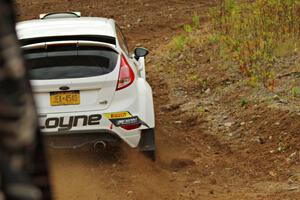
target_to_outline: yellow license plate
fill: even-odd
[[[51,106],[71,105],[76,105],[80,104],[80,95],[79,91],[70,91],[66,92],[51,92],[50,95],[50,102]]]

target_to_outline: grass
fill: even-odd
[[[297,64],[299,55],[300,33],[300,0],[253,0],[249,1],[225,0],[221,0],[219,5],[213,8],[210,13],[211,17],[209,23],[202,24],[201,19],[197,13],[194,13],[189,24],[184,25],[181,34],[173,38],[168,45],[164,46],[161,50],[161,54],[165,64],[163,68],[177,77],[189,87],[202,92],[207,88],[215,90],[218,87],[222,88],[226,87],[226,81],[221,81],[226,77],[233,81],[237,87],[247,87],[252,91],[257,89],[270,95],[279,93],[293,98],[293,99],[300,98],[300,91],[298,82],[294,83],[289,80],[277,78],[283,74],[287,74],[294,71],[299,71]],[[211,68],[215,69],[209,73],[205,73]],[[296,57],[295,63],[291,63],[292,60]],[[293,78],[293,76],[287,76],[287,78]],[[242,101],[242,107],[246,102]]]
[[[300,96],[300,88],[296,86],[295,86],[291,88],[291,93],[293,97],[299,98]]]
[[[178,53],[182,52],[185,46],[190,44],[195,41],[191,38],[193,34],[193,33],[198,31],[200,27],[200,16],[197,15],[197,13],[194,13],[192,17],[192,23],[190,24],[185,24],[183,27],[184,33],[178,36],[175,36],[171,41],[169,45],[170,51],[170,52],[173,56],[177,56]]]
[[[248,1],[222,0],[217,8],[212,11],[213,23],[213,27],[210,39],[212,42],[218,44],[221,59],[234,62],[236,67],[244,77],[249,78],[249,84],[256,87],[261,82],[266,87],[272,90],[275,86],[276,67],[276,63],[278,59],[289,55],[294,52],[298,51],[300,24],[300,0],[262,0]]]

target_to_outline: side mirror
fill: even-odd
[[[148,55],[149,52],[146,48],[140,47],[136,48],[135,47],[134,54],[137,61],[140,57],[146,57],[144,56]]]

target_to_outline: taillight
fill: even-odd
[[[126,130],[131,130],[139,128],[141,126],[140,122],[139,124],[125,125],[123,125],[120,127]]]
[[[123,54],[121,56],[121,60],[119,76],[118,80],[117,89],[115,90],[120,90],[125,88],[132,84],[132,81],[133,83],[135,76],[134,78],[134,73],[133,71],[126,60]]]

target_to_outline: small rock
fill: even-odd
[[[296,186],[292,187],[287,188],[288,191],[298,190],[298,187]]]
[[[284,104],[288,104],[289,103],[288,100],[282,99],[280,99],[279,102],[280,103]]]
[[[178,124],[182,124],[182,121],[176,121],[173,123]]]
[[[199,180],[197,180],[192,183],[194,184],[200,184],[202,182]]]
[[[228,119],[228,116],[223,116],[224,121],[225,120]]]
[[[281,98],[277,95],[274,95],[273,99],[277,101],[281,100],[279,99]]]
[[[137,22],[139,23],[143,21],[142,18],[138,18]]]
[[[297,156],[297,152],[292,153],[289,157],[289,158],[293,158]]]
[[[272,140],[274,138],[271,136],[269,136],[269,140]]]
[[[280,122],[276,122],[275,125],[278,126],[280,125]]]
[[[184,59],[186,57],[182,54],[180,54],[178,58],[180,60]]]
[[[134,192],[132,191],[128,191],[127,194],[132,194]]]
[[[195,162],[193,160],[189,159],[173,159],[170,164],[172,168],[177,170],[190,166],[195,165]]]
[[[243,126],[247,123],[243,122],[242,122],[241,121],[240,126]]]
[[[205,90],[205,94],[210,94],[211,93],[211,89],[209,88]]]
[[[235,123],[231,122],[227,122],[223,124],[225,125],[223,126],[228,127],[230,127]]]
[[[273,177],[277,176],[277,173],[273,171],[270,171],[269,174]]]
[[[288,184],[290,185],[294,184],[295,181],[290,177],[288,180]]]
[[[265,140],[263,138],[259,137],[254,137],[252,140],[252,141],[257,142],[261,144],[264,144],[265,142]]]
[[[161,105],[161,110],[164,111],[172,111],[178,109],[180,106],[180,104],[176,103],[178,104],[169,104],[162,106]]]

